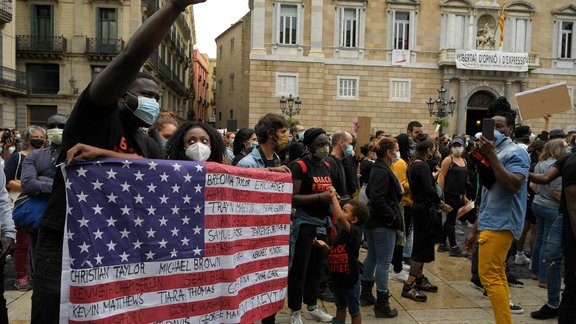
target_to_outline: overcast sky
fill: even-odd
[[[216,58],[216,49],[215,38],[244,16],[249,11],[248,4],[248,0],[207,0],[206,2],[194,6],[194,15],[197,41],[196,48],[202,53],[208,53],[209,57]]]

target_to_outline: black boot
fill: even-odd
[[[378,318],[392,318],[397,316],[398,314],[397,310],[391,308],[389,302],[389,297],[390,297],[389,293],[379,292],[377,292],[377,298],[376,303],[374,307],[375,317]]]
[[[361,293],[360,298],[361,302],[361,306],[368,306],[373,305],[376,303],[376,299],[374,295],[372,294],[372,290],[374,285],[374,281],[361,281]]]

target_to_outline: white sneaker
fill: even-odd
[[[530,258],[527,257],[523,254],[517,254],[515,257],[515,264],[518,265],[522,265],[529,264],[530,262]]]
[[[303,324],[301,317],[301,311],[295,311],[291,313],[290,318],[290,323],[293,324]]]
[[[515,305],[511,300],[509,301],[510,307],[510,312],[513,314],[522,314],[524,313],[524,309],[521,307],[517,305]]]
[[[319,308],[317,308],[312,311],[307,311],[305,314],[305,318],[308,319],[315,320],[319,322],[331,322],[333,318],[334,317],[326,313]]]
[[[401,282],[405,282],[408,278],[409,274],[407,271],[403,270],[397,273],[392,273],[391,275],[391,279]]]
[[[411,265],[406,263],[403,263],[403,267],[402,265],[404,271],[409,272],[411,267]]]

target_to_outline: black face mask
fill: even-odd
[[[30,145],[35,148],[38,149],[42,147],[44,143],[44,140],[40,139],[31,139],[30,141]]]

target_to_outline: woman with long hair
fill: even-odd
[[[434,261],[434,246],[436,242],[438,233],[436,231],[441,232],[441,229],[435,226],[437,215],[436,209],[440,209],[445,212],[450,212],[452,209],[449,205],[445,204],[438,195],[431,170],[426,161],[428,161],[435,152],[435,148],[434,143],[429,139],[419,142],[416,146],[415,157],[408,170],[408,178],[413,197],[413,222],[414,232],[412,258],[411,266],[409,276],[403,286],[402,296],[418,302],[425,302],[428,298],[420,291],[437,292],[438,287],[432,284],[423,274],[423,270],[424,264]],[[431,231],[432,227],[436,229]]]
[[[375,277],[377,294],[374,310],[376,318],[391,317],[396,317],[399,313],[390,307],[389,300],[388,273],[396,241],[396,232],[403,229],[399,202],[402,198],[403,188],[390,167],[401,157],[396,139],[386,137],[373,144],[372,149],[378,155],[371,172],[366,192],[369,200],[368,206],[370,211],[370,216],[365,226],[368,233],[368,253],[364,262],[364,271],[361,278],[365,297],[368,291],[369,283],[373,284]]]
[[[237,131],[234,141],[233,148],[234,159],[232,161],[232,165],[236,166],[239,161],[252,151],[252,149],[258,146],[257,136],[256,135],[255,130],[247,128],[242,128]]]
[[[185,122],[179,126],[169,139],[167,155],[168,159],[175,160],[181,160],[208,161],[220,163],[224,163],[225,159],[225,147],[221,135],[211,126],[207,124],[195,122]]]

